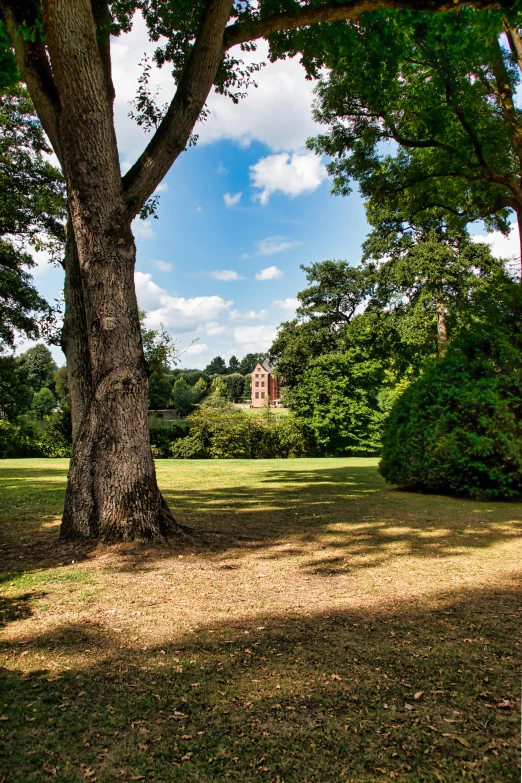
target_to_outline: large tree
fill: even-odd
[[[65,297],[66,303],[63,344],[67,359],[74,430],[74,441],[61,531],[64,538],[98,537],[108,541],[142,538],[161,540],[170,533],[181,533],[157,487],[147,425],[147,377],[134,284],[135,246],[130,226],[180,154],[193,139],[193,131],[213,87],[236,98],[250,78],[249,70],[230,52],[236,44],[249,48],[256,40],[267,36],[273,45],[273,56],[285,55],[294,45],[290,31],[312,28],[317,23],[335,22],[342,33],[342,20],[358,18],[366,10],[412,7],[431,11],[457,10],[464,5],[460,0],[349,0],[345,2],[235,2],[231,0],[162,1],[154,0],[27,0],[0,0],[0,11],[15,50],[21,73],[64,173],[68,196]],[[133,14],[139,8],[144,15],[153,41],[165,36],[166,44],[158,49],[157,62],[170,63],[176,84],[175,94],[164,116],[156,112],[143,88],[136,103],[141,121],[157,127],[151,140],[131,169],[122,178],[114,129],[110,37],[130,28]],[[474,0],[480,9],[499,5],[491,0]]]
[[[350,26],[344,38],[334,41],[325,59],[333,66],[318,87],[317,119],[329,126],[329,132],[310,143],[312,147],[333,157],[330,169],[337,193],[349,194],[352,181],[358,181],[363,195],[385,207],[388,213],[399,205],[402,213],[412,219],[433,207],[441,207],[459,223],[485,218],[490,227],[508,233],[510,212],[517,215],[522,247],[522,112],[516,101],[522,66],[521,14],[512,9],[481,14],[470,8],[451,16],[403,13],[365,15],[360,24]]]

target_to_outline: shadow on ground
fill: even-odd
[[[356,783],[393,779],[407,783],[454,783],[461,780],[512,783],[518,780],[517,662],[520,596],[515,590],[466,590],[433,603],[401,604],[392,612],[340,612],[297,618],[274,616],[226,626],[214,626],[147,650],[134,640],[106,632],[94,622],[66,624],[50,634],[2,645],[5,667],[1,679],[2,782],[25,783],[29,780],[82,781],[176,781],[205,783],[220,780],[319,783],[344,780]]]
[[[329,553],[324,559],[313,557],[301,567],[315,573],[329,575],[377,566],[393,558],[408,556],[427,558],[464,554],[467,550],[484,549],[522,535],[522,504],[484,502],[400,491],[387,486],[373,466],[328,467],[329,460],[322,460],[319,468],[300,470],[298,460],[263,461],[256,484],[239,482],[234,470],[244,462],[226,461],[230,479],[229,486],[213,485],[193,489],[162,486],[165,497],[179,521],[205,533],[189,551],[205,551],[219,558],[225,555],[238,556],[245,550],[265,552],[268,558],[281,558],[281,552],[274,549],[280,543],[292,544],[284,555],[301,555],[309,547],[328,547]],[[95,548],[94,544],[57,544],[57,538],[66,480],[66,469],[47,468],[41,470],[1,469],[2,497],[0,512],[7,520],[0,528],[1,555],[7,565],[3,570],[8,573],[44,566],[62,565],[87,558]],[[120,568],[124,570],[146,563],[150,565],[174,549],[184,551],[175,540],[168,547],[132,545],[121,549]],[[199,462],[194,462],[194,471],[198,470]],[[113,567],[119,566],[115,557]]]

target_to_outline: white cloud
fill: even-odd
[[[268,310],[262,309],[260,311],[250,310],[244,313],[237,310],[233,310],[229,311],[229,319],[233,321],[258,320],[264,318],[268,314]]]
[[[265,206],[273,193],[280,192],[293,198],[304,193],[308,193],[317,189],[327,177],[326,169],[320,158],[312,152],[289,154],[285,152],[263,157],[255,164],[250,167],[250,176],[252,185],[260,191],[254,196]]]
[[[196,209],[196,212],[200,212],[202,211],[202,207],[200,206],[199,205]]]
[[[215,336],[220,335],[228,331],[228,327],[217,322],[210,322],[205,325],[205,329],[206,333],[210,336]]]
[[[509,236],[505,237],[499,230],[486,235],[472,235],[471,239],[476,242],[484,242],[490,245],[492,253],[496,258],[505,258],[510,259],[514,257],[519,258],[521,253],[518,229],[518,225],[516,222],[512,227]]]
[[[262,270],[255,275],[255,279],[261,281],[273,280],[281,278],[284,274],[282,270],[278,269],[274,264]]]
[[[210,349],[205,343],[196,342],[183,351],[184,354],[192,355],[196,356],[206,352]]]
[[[152,281],[152,275],[148,273],[136,272],[135,277],[137,295],[140,306],[148,311],[146,320],[147,326],[155,328],[162,324],[167,329],[171,328],[175,333],[182,333],[201,328],[203,324],[217,321],[220,315],[226,314],[233,304],[232,300],[226,301],[220,296],[201,296],[189,298],[173,296]]]
[[[253,141],[260,141],[274,151],[302,149],[308,137],[319,133],[320,126],[313,121],[311,108],[313,100],[314,82],[306,80],[304,70],[297,57],[266,64],[254,77],[258,87],[249,89],[248,97],[235,104],[226,97],[212,93],[207,103],[210,115],[206,123],[199,129],[200,143],[210,143],[229,138],[245,148]],[[247,63],[257,63],[268,61],[268,43],[260,40],[256,53],[240,52],[239,47],[231,50],[231,54],[237,56]]]
[[[238,274],[235,270],[217,270],[209,273],[210,276],[217,280],[222,281],[236,281],[244,279],[243,277]]]
[[[271,236],[259,241],[257,247],[257,255],[264,256],[268,256],[285,251],[299,244],[297,241],[289,241],[285,236]]]
[[[154,264],[160,271],[165,272],[170,272],[173,268],[173,264],[169,262],[167,262],[160,260],[156,260],[152,262],[154,263]]]
[[[233,195],[229,193],[225,193],[223,197],[227,208],[231,208],[238,205],[242,196],[242,192],[239,192]]]
[[[245,326],[234,329],[234,338],[239,347],[238,353],[261,352],[268,350],[275,338],[277,333],[277,327],[270,325],[261,325],[257,326]]]
[[[279,308],[284,312],[287,317],[293,317],[297,308],[300,304],[297,298],[288,297],[283,300],[274,300],[273,305]]]
[[[168,184],[164,182],[161,182],[157,187],[155,191],[153,191],[157,194],[167,192],[169,189]]]
[[[135,218],[132,223],[131,228],[134,236],[143,238],[147,239],[154,238],[156,235],[154,230],[152,226],[152,220],[146,220],[144,221],[138,218]]]

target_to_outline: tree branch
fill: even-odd
[[[519,30],[511,25],[505,17],[503,20],[503,26],[512,54],[516,58],[519,69],[522,73],[522,39]]]
[[[21,4],[6,0],[0,0],[0,11],[2,15],[14,48],[18,66],[23,79],[26,84],[42,125],[59,160],[62,165],[62,156],[59,127],[60,104],[56,87],[45,47],[39,35],[32,16],[31,9],[32,4]],[[34,40],[28,40],[19,33],[23,24],[35,29],[35,35]]]
[[[178,85],[173,99],[166,114],[149,144],[140,157],[123,179],[130,218],[135,217],[169,170],[178,156],[186,147],[194,126],[202,111],[223,59],[223,34],[232,10],[232,0],[209,0],[192,50]]]
[[[115,91],[112,79],[111,52],[110,47],[110,29],[111,17],[106,0],[91,0],[91,5],[93,17],[96,27],[96,34],[98,46],[104,70],[107,89],[111,102],[114,102],[115,96]]]
[[[250,22],[238,22],[226,28],[224,39],[225,50],[239,44],[266,37],[277,32],[304,27],[319,23],[357,19],[363,12],[381,10],[406,10],[424,12],[458,11],[468,4],[482,10],[498,8],[498,0],[476,0],[471,2],[463,0],[351,0],[349,2],[333,3],[325,3],[321,5],[303,5],[298,10],[287,13],[273,15]]]

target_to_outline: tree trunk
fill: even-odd
[[[64,296],[65,302],[64,320],[61,337],[61,347],[66,357],[69,393],[71,404],[72,434],[74,443],[78,431],[87,414],[93,395],[92,376],[87,329],[85,307],[79,262],[72,224],[70,217],[67,226],[64,267],[65,271]]]
[[[75,431],[61,532],[62,539],[95,538],[108,542],[142,539],[161,541],[173,534],[185,535],[185,529],[175,523],[157,485],[150,446],[147,414],[148,386],[133,279],[135,248],[129,225],[120,225],[120,231],[111,231],[109,235],[92,237],[84,230],[81,245],[95,244],[94,254],[82,263],[69,244],[67,260],[65,344],[70,371],[74,427]],[[88,370],[91,384],[83,383]]]
[[[106,58],[101,57],[89,0],[61,0],[44,3],[44,21],[52,66],[59,93],[58,135],[61,141],[61,160],[67,185],[69,215],[66,260],[66,306],[64,345],[70,369],[74,425],[74,438],[61,531],[62,539],[95,538],[108,542],[142,539],[162,541],[170,534],[185,535],[184,529],[175,523],[157,485],[149,437],[147,409],[148,385],[134,284],[135,246],[130,227],[131,218],[122,183],[113,119],[112,96],[108,87]]]

